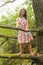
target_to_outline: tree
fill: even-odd
[[[36,23],[36,28],[39,29],[43,29],[43,0],[38,1],[40,0],[32,0],[33,2],[33,6],[35,15]],[[43,41],[43,33],[42,35],[43,32],[38,32],[37,35],[37,40],[38,38],[37,43],[38,41],[37,47],[38,45],[37,50],[39,53],[43,53],[43,45],[42,47]],[[40,65],[43,65],[43,64],[40,63]],[[43,58],[39,58],[42,59],[43,61]],[[39,65],[39,64],[38,63],[38,65]]]

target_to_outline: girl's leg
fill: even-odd
[[[22,54],[22,43],[20,43],[20,52],[17,54],[20,55]]]
[[[30,50],[30,54],[32,54],[33,56],[32,47],[32,46],[30,42],[28,44],[28,49]]]

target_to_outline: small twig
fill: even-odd
[[[9,3],[13,3],[15,0],[11,1],[7,1],[3,4],[0,6],[1,7],[2,7]]]

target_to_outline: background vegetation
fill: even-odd
[[[35,25],[35,15],[34,15],[33,6],[32,6],[32,1],[31,0],[26,0],[23,4],[21,4],[21,7],[18,7],[15,9],[15,12],[13,12],[13,14],[10,13],[9,11],[7,12],[10,15],[7,17],[7,16],[2,16],[0,20],[0,25],[2,25],[2,26],[10,26],[15,28],[15,25],[16,25],[16,19],[18,17],[18,14],[20,10],[20,8],[22,8],[25,5],[26,6],[26,10],[27,10],[28,22],[29,22],[29,27],[30,29],[35,29],[36,28],[36,25]],[[18,53],[19,52],[19,43],[17,42],[17,40],[14,40],[14,39],[10,38],[2,46],[0,46],[0,53],[4,54],[3,53]],[[0,59],[0,65],[20,65],[22,61],[23,65],[30,65],[31,64],[29,60],[26,60],[26,59],[25,60],[19,60],[19,59],[16,59],[16,60],[15,59]],[[8,29],[2,29],[0,28],[0,35],[6,35],[6,36],[17,36],[18,31],[12,30],[10,29],[8,30]],[[26,53],[28,50],[26,51],[27,45],[23,45],[23,53]],[[5,40],[5,38],[0,38],[0,45]],[[15,13],[16,12],[16,13]],[[34,33],[33,33],[34,34]]]

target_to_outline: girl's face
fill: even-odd
[[[21,10],[20,15],[21,16],[23,17],[25,13],[25,10]]]

